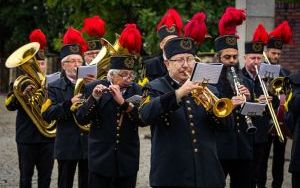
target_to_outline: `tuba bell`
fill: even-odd
[[[56,136],[56,121],[51,121],[51,123],[46,122],[41,115],[42,107],[44,103],[51,103],[47,96],[46,85],[45,83],[46,79],[45,75],[41,71],[38,63],[36,60],[35,55],[38,51],[40,46],[38,42],[32,42],[21,47],[9,56],[5,64],[7,68],[13,68],[17,67],[27,74],[19,76],[15,81],[13,87],[13,92],[15,96],[25,111],[39,131],[43,136],[51,138]],[[25,95],[24,96],[23,91],[29,84],[34,86],[33,92]]]

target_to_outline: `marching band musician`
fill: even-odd
[[[289,131],[286,126],[282,125],[284,126],[280,126],[281,129],[285,138],[283,143],[279,140],[278,136],[274,132],[274,126],[271,131],[268,138],[268,142],[265,149],[263,162],[260,174],[261,174],[259,180],[260,187],[266,187],[268,161],[272,144],[273,144],[273,153],[272,174],[273,178],[272,185],[273,188],[281,188],[283,181],[284,166],[285,156],[286,138]],[[292,31],[287,21],[284,21],[273,30],[269,35],[269,40],[267,44],[267,48],[266,55],[269,60],[271,64],[280,64],[280,58],[282,51],[283,44],[292,44]],[[272,101],[275,113],[276,111],[277,113],[278,120],[281,124],[283,122],[284,110],[285,94],[281,94],[278,96],[273,95],[273,99]],[[281,68],[279,76],[286,77],[290,74],[286,69]]]
[[[122,32],[118,41],[123,49],[128,50],[129,53],[121,54],[112,54],[110,62],[110,69],[107,75],[107,80],[98,80],[87,85],[85,89],[85,94],[88,98],[86,102],[78,109],[77,114],[78,122],[84,124],[91,123],[91,126],[88,141],[89,183],[89,188],[103,187],[134,188],[136,185],[137,172],[139,167],[139,143],[138,130],[139,120],[137,110],[138,100],[133,98],[141,96],[141,89],[137,84],[132,82],[135,78],[133,70],[134,65],[137,60],[133,55],[140,52],[142,41],[141,35],[135,24],[127,24],[125,28]]]
[[[217,53],[217,60],[224,65],[218,84],[216,86],[219,91],[221,97],[231,98],[233,102],[239,105],[243,104],[247,99],[247,101],[251,100],[251,96],[249,90],[251,87],[250,81],[248,79],[241,77],[239,70],[237,38],[236,34],[236,26],[240,25],[246,18],[244,10],[237,9],[233,7],[227,7],[219,22],[219,30],[220,36],[215,39],[215,46]],[[225,176],[230,175],[230,188],[246,188],[250,187],[250,167],[253,154],[253,135],[247,133],[247,125],[245,116],[240,114],[240,109],[239,107],[232,111],[233,118],[226,122],[227,129],[217,131],[217,146],[218,154]],[[236,91],[233,75],[231,71],[232,66],[242,82],[238,87],[238,91]],[[238,92],[242,95],[236,96]]]
[[[152,139],[150,181],[150,186],[155,187],[210,187],[219,188],[224,187],[225,183],[224,175],[220,164],[217,157],[215,138],[215,125],[220,123],[219,119],[210,112],[207,112],[202,105],[197,105],[190,94],[193,89],[202,89],[198,84],[189,80],[188,74],[191,74],[195,64],[195,55],[196,51],[195,40],[199,43],[204,39],[206,32],[206,26],[200,27],[205,20],[205,16],[200,19],[193,19],[188,23],[195,26],[186,28],[198,29],[194,32],[189,32],[189,29],[185,31],[185,37],[178,37],[170,39],[164,47],[164,50],[166,58],[165,63],[167,67],[168,74],[152,81],[144,87],[143,98],[139,112],[142,121],[149,125],[151,129]],[[208,86],[213,92],[217,92],[214,87]],[[200,34],[200,38],[190,34]]]
[[[253,93],[253,100],[257,100],[261,103],[265,103],[266,98],[263,94],[259,80],[257,74],[255,66],[259,67],[263,60],[263,55],[264,45],[267,44],[268,38],[268,34],[262,24],[259,24],[254,33],[253,37],[253,41],[245,43],[245,67],[241,70],[244,77],[251,81],[253,91],[250,93]],[[264,150],[268,139],[269,121],[270,117],[266,114],[262,116],[257,116],[253,119],[253,123],[257,128],[254,139],[253,152],[253,163],[251,169],[251,188],[256,188],[257,184],[257,179],[259,178],[260,174],[259,174],[264,154]],[[268,99],[270,100],[273,98],[271,97]]]
[[[5,105],[8,110],[13,111],[17,110],[16,123],[16,137],[19,165],[20,176],[19,185],[20,188],[32,188],[32,177],[34,173],[34,169],[36,166],[38,177],[38,188],[50,188],[51,176],[54,162],[53,155],[53,146],[54,138],[49,138],[41,134],[38,129],[29,116],[25,111],[18,100],[15,96],[12,90],[13,83],[11,86],[11,91],[9,92],[5,102]],[[46,37],[44,33],[39,29],[34,29],[30,34],[29,38],[31,42],[37,42],[40,44],[40,48],[35,56],[43,73],[45,71],[47,67],[45,62],[45,58],[44,51],[46,44]],[[29,85],[24,88],[23,94],[26,95],[30,93],[33,89],[34,85]]]
[[[88,39],[87,42],[88,48],[86,52],[84,52],[84,59],[86,64],[89,65],[92,61],[98,54],[99,53],[102,46],[100,42],[100,39],[104,36],[105,32],[105,22],[98,16],[92,16],[94,17],[86,18],[85,17],[84,24],[82,30],[84,32],[86,32],[89,37],[89,41]]]
[[[163,76],[167,74],[167,69],[164,63],[163,50],[165,45],[167,41],[173,38],[181,35],[181,33],[183,25],[181,18],[178,12],[174,9],[169,9],[162,18],[157,26],[157,32],[160,40],[160,44],[161,54],[152,58],[148,59],[144,61],[146,72],[146,76],[149,80],[150,81]]]
[[[289,113],[287,121],[290,123],[292,123],[291,127],[293,127],[293,141],[291,153],[291,161],[289,167],[289,172],[292,173],[292,188],[298,188],[300,185],[300,138],[299,140],[300,132],[300,124],[299,126],[300,120],[299,112],[300,100],[300,72],[296,72],[289,75],[289,79],[291,84],[292,90],[291,97],[288,103],[288,112],[286,113]]]
[[[60,79],[53,82],[48,85],[48,94],[51,101],[50,105],[46,107],[43,113],[43,117],[48,121],[57,120],[57,133],[54,148],[54,156],[58,162],[58,188],[72,188],[77,164],[78,166],[78,185],[80,188],[84,188],[88,187],[88,173],[87,150],[87,133],[82,133],[74,121],[74,119],[70,110],[71,105],[80,101],[80,94],[73,96],[75,83],[77,78],[77,68],[83,64],[82,54],[86,49],[86,44],[79,31],[71,27],[66,32],[63,39],[64,46],[62,47],[60,55],[62,71]],[[92,78],[88,78],[87,81],[93,80]]]

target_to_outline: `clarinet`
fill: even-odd
[[[231,70],[232,77],[233,77],[234,86],[236,94],[236,95],[240,96],[244,96],[242,97],[246,98],[245,95],[241,94],[238,88],[239,88],[241,84],[238,77],[234,67],[232,66],[230,70]],[[245,118],[247,126],[247,128],[246,133],[250,134],[254,134],[255,133],[257,129],[253,124],[251,117],[250,117],[246,115]],[[243,107],[244,104],[243,103],[241,107]]]

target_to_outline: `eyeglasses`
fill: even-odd
[[[63,63],[75,64],[75,63],[79,64],[83,64],[83,61],[79,60],[71,60],[69,61],[64,61]]]
[[[186,57],[188,58],[183,58],[169,59],[169,61],[175,62],[182,65],[183,65],[186,61],[188,65],[193,65],[195,62],[195,58],[193,57]]]
[[[134,80],[136,77],[137,76],[133,73],[118,73],[117,75],[123,78],[123,80]]]

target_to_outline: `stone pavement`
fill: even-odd
[[[5,96],[1,95],[0,98],[0,188],[17,188],[19,179],[18,162],[15,139],[15,119],[16,113],[7,111],[4,106],[4,102]],[[151,145],[149,139],[144,139],[143,136],[149,132],[149,128],[141,128],[140,131],[141,142],[140,163],[140,169],[138,173],[137,188],[149,188],[149,177],[150,157],[150,153]],[[289,161],[290,155],[291,142],[289,140],[287,147],[286,157],[285,172],[285,177],[284,184],[283,188],[291,188],[291,174],[287,172],[288,168]],[[57,165],[56,162],[53,170],[51,186],[53,188],[57,187]],[[35,172],[33,179],[33,188],[37,187],[37,177]],[[270,173],[270,168],[268,174],[268,187],[270,187],[271,176]],[[77,177],[76,175],[73,188],[77,187]],[[269,159],[269,166],[271,166],[271,162]]]

